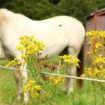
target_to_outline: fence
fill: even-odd
[[[71,103],[65,104],[66,105],[85,105],[83,104],[88,105],[105,105],[105,101],[104,103],[105,97],[105,93],[104,95],[105,91],[104,86],[105,80],[101,80],[97,79],[87,78],[72,76],[65,75],[61,74],[57,74],[45,72],[41,72],[44,74],[50,76],[59,76],[64,78],[68,78],[79,79],[85,80],[84,83],[85,84],[83,90],[79,91],[81,90],[77,89],[76,90],[73,94],[70,95],[70,100],[73,100],[69,102]],[[8,67],[9,70],[16,70],[16,68]],[[7,67],[3,66],[0,66],[0,68],[5,69],[7,69],[8,68]],[[30,70],[25,70],[26,72],[30,72]],[[77,88],[76,85],[75,88]]]

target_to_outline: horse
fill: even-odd
[[[57,54],[58,55],[63,51],[66,49],[67,49],[67,53],[70,54],[77,56],[78,56],[81,51],[81,50],[85,36],[85,31],[84,27],[81,22],[73,17],[67,16],[56,16],[48,19],[42,20],[33,20],[24,15],[19,13],[15,13],[7,9],[3,8],[1,8],[0,11],[0,41],[1,41],[4,52],[7,58],[12,59],[15,57],[20,57],[21,54],[20,53],[16,48],[19,43],[19,37],[23,35],[32,35],[37,39],[44,42],[45,44],[45,49],[42,51],[41,56],[42,58],[47,55],[48,55],[49,58],[52,57]],[[65,78],[64,83],[64,91],[67,93],[71,93],[73,90],[73,79],[67,78]],[[22,87],[20,87],[21,78],[20,77],[20,72],[15,72],[15,69],[13,74],[15,78],[18,90],[18,98],[20,98],[22,93]],[[28,78],[28,73],[24,70],[27,70],[27,65],[26,63],[19,68],[23,70],[22,74],[23,78],[22,77],[23,85],[27,82]],[[76,73],[76,67],[71,65],[67,68],[66,74],[69,75],[75,75]],[[24,100],[26,103],[29,99],[28,93],[24,93]],[[80,68],[80,71],[77,70],[79,73],[80,76],[82,70]]]

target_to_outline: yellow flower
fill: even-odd
[[[87,71],[87,74],[90,76],[88,77],[93,77],[93,75],[92,71]]]
[[[61,77],[49,77],[49,80],[52,81],[52,82],[54,86],[58,86],[63,82],[63,78]]]
[[[34,56],[35,55],[37,55],[44,49],[45,45],[43,42],[39,41],[34,38],[32,37],[34,36],[23,36],[21,37],[20,38],[20,42],[18,46],[17,47],[18,50],[22,52],[22,56],[21,57],[25,60],[26,60]]]
[[[64,61],[66,63],[73,65],[79,66],[78,62],[79,63],[80,62],[78,58],[76,56],[70,55],[63,55],[65,56],[60,56],[60,59]]]
[[[100,54],[94,58],[93,63],[95,65],[101,63],[105,63],[105,57],[104,57]]]
[[[40,90],[42,89],[41,85],[37,85],[33,87],[35,88],[33,89]]]
[[[99,75],[101,73],[99,69],[98,69],[96,66],[93,70],[94,75]]]
[[[95,44],[95,48],[98,48],[103,46],[101,42],[96,42]]]
[[[22,63],[20,59],[16,58],[15,59],[9,62],[6,66],[7,67],[12,67],[10,66],[14,67],[17,67],[21,65],[22,65]]]
[[[40,91],[42,90],[42,86],[38,84],[37,84],[35,80],[31,80],[29,81],[28,81],[26,85],[23,87],[23,91],[25,92],[29,92],[31,97],[39,97],[41,95],[39,91]]]
[[[82,74],[81,77],[85,77],[85,74]]]

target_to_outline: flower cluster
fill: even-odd
[[[80,62],[78,58],[76,56],[72,55],[63,55],[65,56],[60,56],[60,59],[64,61],[64,62],[69,64],[72,65],[79,66],[78,62],[79,63]]]
[[[9,62],[6,66],[7,67],[12,67],[10,66],[14,67],[17,67],[21,65],[23,63],[19,60],[21,59],[16,58],[15,59]]]
[[[100,55],[95,56],[93,60],[93,64],[96,65],[101,65],[105,64],[105,56],[102,54],[98,54]]]
[[[34,36],[24,36],[20,37],[20,42],[17,48],[18,50],[22,52],[22,58],[26,60],[27,59],[32,56],[38,55],[44,48],[45,46],[43,42],[39,41],[34,38],[32,37]]]
[[[86,72],[85,70],[85,75],[90,77],[93,78],[97,78],[97,76],[101,76],[101,72],[99,68],[95,67],[94,68],[88,67],[90,68],[85,68]]]
[[[87,36],[89,37],[89,40],[87,44],[90,46],[90,50],[86,53],[91,57],[92,63],[91,67],[89,67],[85,68],[85,72],[84,75],[88,77],[96,78],[101,79],[105,79],[105,53],[104,55],[105,49],[105,45],[104,47],[105,43],[105,31],[89,31],[91,32],[87,32]]]
[[[93,49],[90,49],[89,54],[90,54],[94,53],[91,51],[95,51],[93,52],[97,53],[97,51],[101,50],[102,52],[105,42],[105,31],[91,31],[86,33],[89,38],[89,40],[87,44]],[[98,53],[99,53],[99,52],[98,51]]]
[[[97,38],[105,38],[105,31],[90,31],[86,33],[86,34],[92,38],[97,36]]]
[[[42,86],[38,84],[37,84],[35,80],[30,80],[30,82],[29,80],[25,86],[24,85],[23,91],[25,92],[29,92],[31,97],[40,97],[41,93],[40,91],[42,90]]]
[[[49,79],[53,84],[54,86],[58,86],[63,82],[63,78],[61,77],[56,76],[58,77],[51,77],[53,76],[49,77]]]
[[[25,60],[26,61],[30,59],[28,58],[32,59],[30,58],[35,58],[35,56],[38,56],[43,49],[44,49],[45,45],[43,42],[39,41],[34,38],[32,37],[34,36],[24,36],[20,37],[20,42],[18,46],[17,47],[18,50],[22,53],[21,57],[19,58],[16,58],[8,63],[7,66],[11,66],[15,67],[19,66],[25,62],[21,62],[21,59],[20,58],[21,58]]]

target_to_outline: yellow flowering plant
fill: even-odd
[[[42,81],[40,75],[41,70],[40,65],[41,58],[40,60],[39,58],[40,54],[43,49],[44,49],[45,45],[44,43],[40,41],[35,39],[35,38],[32,37],[34,36],[23,36],[21,37],[20,38],[20,42],[18,46],[17,45],[17,49],[21,52],[21,56],[18,58],[16,58],[8,63],[7,66],[7,67],[11,66],[9,67],[13,66],[11,67],[16,67],[16,68],[20,66],[26,62],[28,66],[29,71],[30,69],[31,74],[34,79],[34,81],[28,81],[26,85],[24,87],[23,91],[25,92],[29,92],[31,98],[37,98],[42,96],[42,94],[41,94],[42,92],[44,97],[44,95],[47,96],[49,95],[45,95],[48,93],[46,92],[43,93],[42,91],[44,91],[43,88],[43,84],[41,85],[39,85],[41,82]]]
[[[86,77],[90,77],[100,79],[105,79],[105,53],[104,55],[105,49],[105,45],[104,47],[105,43],[105,31],[91,31],[87,32],[87,34],[88,38],[89,36],[89,41],[87,43],[90,47],[90,49],[87,53],[91,58],[92,61],[90,62],[92,63],[91,66],[92,67],[89,67],[85,68],[85,70],[84,74]]]
[[[16,57],[13,61],[9,62],[8,66],[18,67],[26,62],[31,73],[33,78],[33,80],[28,81],[24,87],[23,90],[25,92],[29,92],[31,98],[33,101],[35,97],[38,101],[33,102],[36,104],[39,104],[39,101],[42,102],[48,97],[51,97],[54,104],[54,95],[56,92],[55,90],[61,86],[63,82],[63,78],[61,77],[55,77],[49,76],[47,77],[41,73],[42,71],[49,70],[54,73],[58,73],[58,67],[59,69],[63,69],[64,66],[58,65],[56,68],[56,65],[51,63],[50,64],[45,62],[45,59],[41,59],[40,57],[41,51],[45,48],[45,44],[42,42],[37,40],[32,36],[24,36],[20,37],[20,42],[17,48],[21,53],[21,57],[24,62],[21,62],[21,59],[17,58]],[[60,63],[62,60],[64,64],[68,64],[76,66],[79,66],[78,61],[79,63],[79,59],[75,56],[71,55],[63,55],[65,56],[60,56],[59,59]],[[50,89],[46,88],[50,86]],[[53,93],[52,91],[53,89]]]

